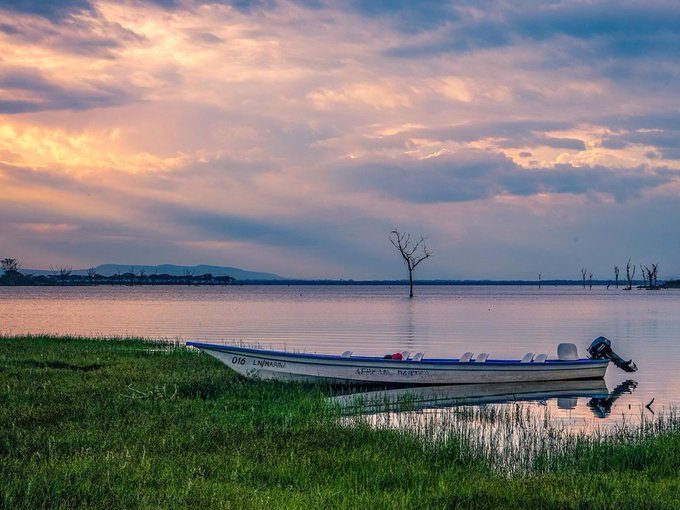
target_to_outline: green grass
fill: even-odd
[[[474,419],[495,419],[533,430],[525,435],[532,441],[543,441],[535,457],[520,470],[499,469],[490,450],[468,439],[472,432],[452,422],[453,432],[438,440],[399,430],[371,428],[360,420],[350,425],[342,424],[337,410],[325,404],[328,388],[245,381],[211,358],[182,347],[141,341],[36,337],[0,339],[0,507],[9,508],[332,508],[618,508],[680,508],[680,435],[676,419],[646,424],[646,428],[594,439],[543,437],[548,432],[530,427],[520,416],[472,414]],[[559,450],[548,458],[543,454],[557,445]]]

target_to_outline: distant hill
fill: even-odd
[[[186,266],[164,264],[155,266],[149,265],[111,264],[103,264],[96,267],[97,273],[108,277],[116,274],[129,272],[132,268],[138,275],[140,270],[144,270],[147,276],[154,274],[168,274],[178,276],[184,275],[186,270],[191,271],[195,277],[208,273],[214,276],[230,276],[238,280],[283,280],[281,276],[271,273],[250,271],[232,267],[206,265]],[[23,274],[44,275],[49,275],[53,273],[49,270],[28,269],[20,269]],[[87,269],[74,269],[71,274],[76,275],[87,275]]]

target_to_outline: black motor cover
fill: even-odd
[[[627,372],[635,372],[638,368],[632,360],[625,360],[614,352],[611,347],[611,341],[604,337],[599,337],[594,340],[588,348],[588,352],[592,359],[609,359],[618,367]]]

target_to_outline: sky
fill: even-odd
[[[387,0],[212,1],[192,0],[0,0],[0,257],[16,257],[28,268],[64,265],[87,267],[101,263],[142,264],[222,264],[304,278],[403,278],[404,268],[387,235],[394,227],[427,238],[433,257],[418,267],[417,278],[579,278],[583,266],[600,279],[613,278],[613,265],[660,263],[660,277],[680,276],[680,8],[673,1],[523,1],[455,2]]]

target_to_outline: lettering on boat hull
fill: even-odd
[[[285,368],[287,363],[279,361],[262,359],[257,359],[257,358],[253,360],[253,366],[264,368]]]
[[[358,375],[381,375],[386,376],[393,375],[392,371],[388,369],[376,368],[361,367],[356,369],[355,373]]]
[[[429,372],[425,370],[400,370],[402,369],[398,370],[398,374],[399,376],[408,377],[421,377],[428,374]]]

